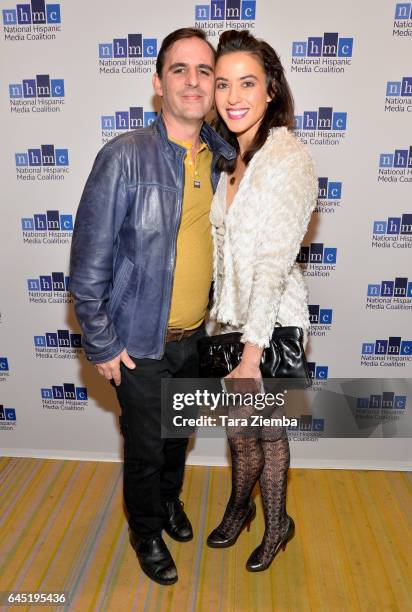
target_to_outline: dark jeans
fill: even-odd
[[[188,438],[161,438],[161,378],[181,378],[198,377],[197,341],[206,334],[203,325],[198,331],[188,338],[167,343],[164,356],[161,360],[147,359],[133,359],[137,367],[131,371],[121,364],[121,384],[116,389],[122,412],[120,424],[124,439],[124,478],[123,483],[124,499],[128,515],[129,526],[138,536],[147,537],[160,535],[165,519],[164,502],[178,498],[183,482],[185,459]]]

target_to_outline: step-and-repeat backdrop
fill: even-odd
[[[118,459],[122,456],[114,391],[82,356],[80,331],[74,316],[72,299],[68,291],[69,253],[74,219],[82,189],[98,149],[119,133],[153,122],[157,108],[151,84],[157,52],[165,35],[178,27],[195,25],[205,30],[214,45],[223,29],[246,28],[271,43],[280,54],[295,96],[297,136],[312,150],[319,178],[319,201],[299,257],[310,292],[311,331],[308,355],[315,389],[322,389],[332,377],[408,379],[412,371],[412,64],[412,3],[322,0],[284,2],[268,0],[198,0],[164,1],[119,0],[115,2],[47,0],[1,0],[1,55],[3,59],[0,107],[2,125],[1,180],[0,407],[0,444],[7,455]],[[409,439],[373,432],[368,438],[326,439],[324,421],[305,417],[291,433],[293,465],[333,467],[371,467],[404,468],[410,464]],[[382,394],[359,398],[358,407],[393,423],[410,409],[410,401],[397,381],[387,390],[382,382]],[[225,439],[194,439],[188,461],[215,465],[226,462]]]

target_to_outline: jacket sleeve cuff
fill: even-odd
[[[98,364],[107,362],[113,359],[121,354],[121,352],[127,347],[125,347],[119,343],[115,345],[98,353],[89,351],[86,347],[83,347],[86,355],[87,360],[93,364]]]
[[[263,349],[268,347],[270,343],[270,339],[272,335],[273,330],[272,328],[269,336],[259,335],[245,328],[245,330],[241,337],[242,344],[247,342],[259,348],[263,348]]]

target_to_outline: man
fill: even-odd
[[[177,581],[177,569],[162,536],[162,528],[174,539],[182,542],[192,539],[192,529],[178,496],[182,487],[187,439],[162,439],[160,429],[161,407],[161,378],[197,376],[197,342],[204,334],[203,322],[207,305],[212,272],[212,250],[209,220],[210,202],[219,177],[215,167],[219,156],[234,157],[235,152],[203,121],[213,102],[214,80],[214,51],[201,30],[185,27],[166,36],[159,52],[153,83],[155,91],[162,99],[162,112],[152,125],[115,138],[100,151],[86,184],[77,215],[73,238],[71,264],[71,291],[75,299],[76,313],[82,329],[85,354],[103,377],[115,384],[121,410],[120,424],[124,439],[124,496],[130,530],[130,538],[144,573],[160,584],[172,584]]]

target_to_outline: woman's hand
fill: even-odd
[[[260,363],[263,349],[250,344],[246,342],[244,349],[241,362],[232,372],[225,377],[225,381],[231,380],[232,382],[227,385],[230,389],[230,392],[247,393],[255,393],[260,390],[262,377],[260,369]]]
[[[242,359],[239,365],[230,373],[224,379],[261,379],[262,377],[259,366],[256,366],[254,363],[246,362]]]

